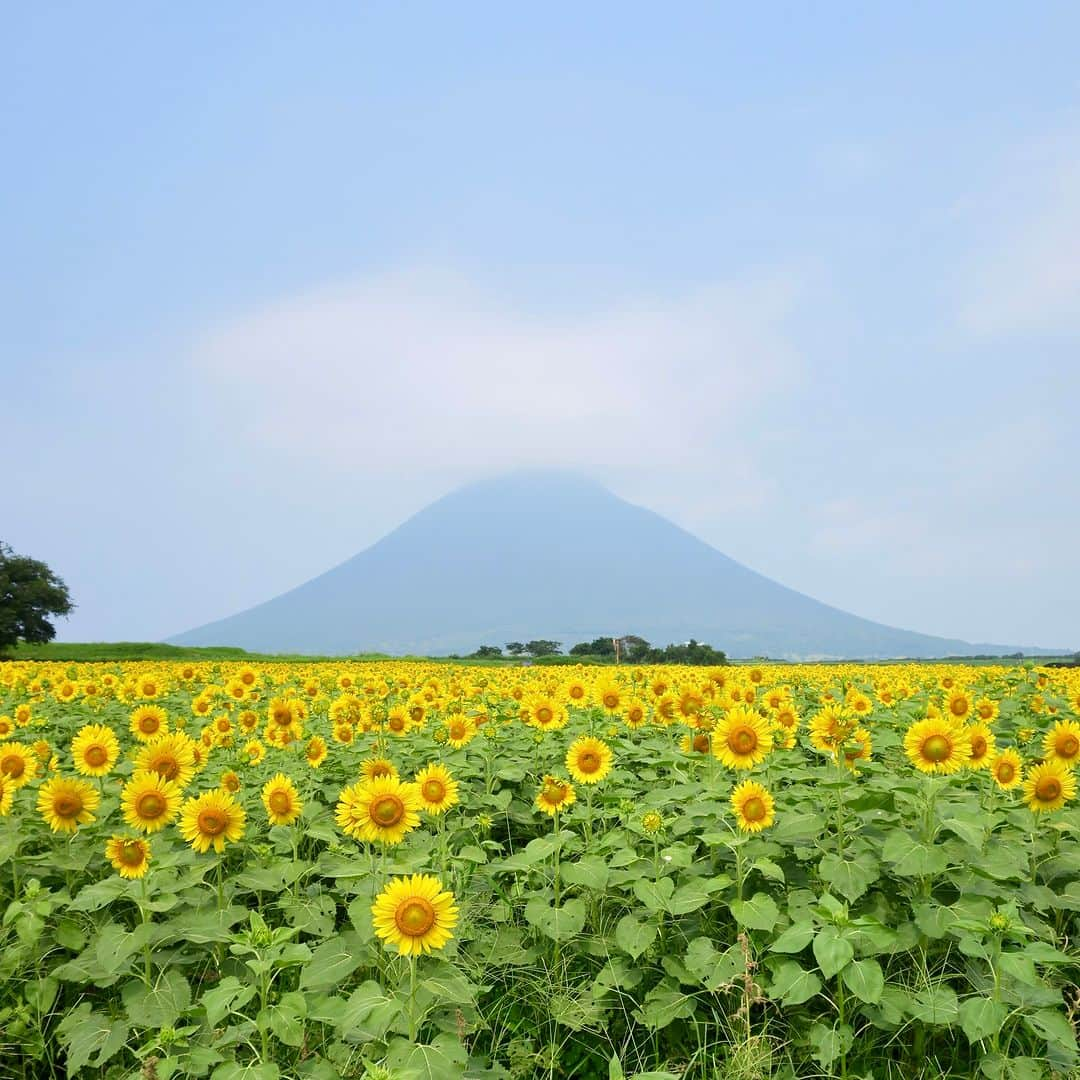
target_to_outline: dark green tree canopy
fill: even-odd
[[[15,554],[9,546],[0,541],[0,648],[12,647],[20,641],[37,644],[51,641],[55,635],[55,628],[50,617],[69,615],[74,606],[65,583],[44,562]]]

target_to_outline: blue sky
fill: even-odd
[[[528,11],[501,4],[260,6],[26,5],[8,16],[0,77],[2,281],[0,418],[8,445],[0,535],[16,548],[47,559],[68,579],[80,608],[60,631],[68,639],[162,637],[266,598],[349,556],[449,487],[507,467],[549,464],[583,469],[626,497],[660,511],[755,569],[831,603],[898,626],[971,639],[1080,648],[1076,399],[1080,390],[1080,13],[1074,4],[832,5],[551,5]]]

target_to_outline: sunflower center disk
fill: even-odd
[[[1015,768],[1010,764],[1005,762],[999,764],[996,772],[998,779],[1004,782],[1009,782],[1015,777]]]
[[[198,825],[201,832],[206,835],[216,836],[224,832],[228,823],[228,819],[222,812],[215,810],[203,810],[198,817]]]
[[[1080,750],[1080,740],[1076,736],[1068,735],[1060,739],[1056,748],[1059,755],[1066,758],[1075,758]]]
[[[435,911],[433,907],[427,900],[420,897],[412,897],[398,906],[395,912],[395,923],[402,934],[411,937],[419,937],[428,932],[435,923]]]
[[[599,756],[595,752],[587,751],[582,753],[579,759],[578,766],[581,772],[586,773],[592,773],[598,771],[600,764]]]
[[[972,757],[977,760],[981,758],[986,754],[987,746],[985,739],[979,735],[971,739]]]
[[[13,779],[17,779],[21,777],[26,769],[23,760],[17,756],[12,756],[4,759],[0,764],[0,771]]]
[[[288,813],[291,808],[291,800],[287,792],[279,790],[273,792],[270,796],[269,801],[271,809],[276,813],[280,815]]]
[[[1039,800],[1046,802],[1050,802],[1054,801],[1060,797],[1062,789],[1061,784],[1056,778],[1049,777],[1041,780],[1036,787],[1036,794]]]
[[[760,797],[754,796],[747,800],[743,807],[743,816],[750,821],[758,821],[763,820],[766,816],[766,809],[764,801]]]
[[[83,810],[83,805],[82,801],[78,796],[72,795],[60,795],[55,798],[53,805],[53,809],[56,816],[63,818],[71,818],[76,816]]]
[[[740,729],[733,732],[729,740],[729,745],[733,752],[740,754],[749,754],[756,748],[757,740],[755,733],[747,729]]]
[[[429,779],[423,784],[422,791],[424,798],[429,802],[435,803],[441,801],[445,795],[445,786],[439,780]]]
[[[139,817],[145,819],[154,819],[162,815],[165,810],[165,801],[157,793],[149,792],[140,796],[136,804],[136,810]]]
[[[143,854],[141,846],[135,843],[125,843],[120,850],[120,859],[125,865],[132,866],[139,866],[143,860]]]
[[[108,757],[107,751],[101,745],[94,745],[87,749],[84,756],[86,763],[92,767],[97,768],[106,764]]]
[[[933,735],[925,741],[923,748],[923,755],[930,761],[937,763],[944,761],[949,755],[951,747],[948,739],[942,735]]]
[[[383,827],[388,827],[397,823],[404,815],[404,806],[402,801],[396,796],[388,794],[380,797],[371,804],[370,815],[374,822]]]

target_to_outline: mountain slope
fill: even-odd
[[[251,609],[171,638],[178,645],[236,645],[253,651],[340,654],[371,651],[436,655],[471,651],[480,645],[543,637],[569,644],[607,634],[636,633],[659,645],[695,637],[737,656],[808,657],[915,657],[1015,651],[1015,647],[976,645],[887,627],[832,608],[755,573],[655,513],[627,503],[600,486],[579,477],[547,472],[516,474],[470,485],[431,504],[366,550],[307,583]]]

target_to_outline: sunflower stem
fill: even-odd
[[[416,977],[416,960],[415,955],[410,954],[409,959],[410,978],[409,993],[409,1018],[410,1030],[409,1039],[411,1043],[416,1043],[417,1025],[415,1003]]]
[[[148,929],[144,929],[144,940],[143,944],[144,960],[144,980],[148,990],[152,989],[152,952],[150,946],[150,937]],[[148,928],[152,920],[152,916],[149,907],[148,885],[145,874],[142,879],[142,895],[139,907],[144,928]]]

